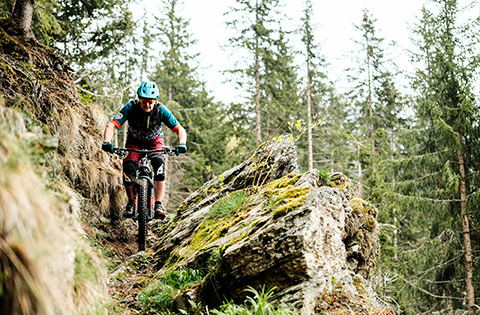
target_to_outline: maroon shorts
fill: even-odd
[[[137,149],[161,149],[164,145],[164,137],[162,136],[158,136],[158,137],[152,140],[144,141],[139,141],[135,139],[130,139],[132,138],[128,137],[127,138],[125,146],[126,148]],[[129,151],[127,157],[122,161],[124,162],[132,160],[136,162],[139,162],[140,153],[136,152]]]

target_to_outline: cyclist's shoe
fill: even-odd
[[[129,200],[129,201],[123,214],[124,218],[132,218],[134,215],[135,205],[134,200]]]
[[[155,201],[155,206],[154,208],[155,212],[154,219],[164,219],[165,217],[165,211],[162,205],[161,201],[157,201],[156,203]]]

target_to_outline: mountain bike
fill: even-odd
[[[152,220],[155,214],[154,209],[154,205],[155,201],[154,196],[154,173],[150,164],[149,161],[152,156],[159,153],[171,156],[180,154],[165,145],[162,149],[155,149],[151,150],[147,149],[114,148],[113,153],[123,157],[128,155],[128,151],[138,152],[140,155],[138,166],[136,170],[134,178],[131,178],[133,182],[134,198],[134,205],[135,203],[133,220],[138,222],[138,251],[145,251],[148,228],[148,222]]]

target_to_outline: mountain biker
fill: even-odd
[[[178,144],[174,150],[178,153],[185,153],[187,149],[186,145],[187,135],[185,130],[167,107],[157,100],[159,93],[158,87],[154,82],[148,81],[143,81],[137,91],[138,100],[132,100],[121,109],[107,126],[104,133],[104,142],[101,149],[112,154],[114,146],[110,142],[116,128],[120,128],[128,120],[128,132],[125,147],[135,149],[162,149],[164,142],[164,136],[162,127],[162,123],[177,134]],[[151,163],[154,169],[154,175],[155,219],[163,219],[165,216],[165,211],[162,205],[162,200],[165,194],[165,157],[161,154],[157,154],[151,159]],[[124,217],[129,218],[133,217],[135,208],[134,199],[133,183],[131,179],[135,177],[135,171],[138,165],[140,153],[130,151],[123,161],[123,180],[129,201],[124,212]]]

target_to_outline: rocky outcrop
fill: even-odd
[[[375,207],[356,197],[354,188],[349,179],[339,173],[332,174],[328,180],[320,180],[317,169],[299,175],[295,144],[286,136],[264,143],[249,160],[210,181],[189,197],[180,207],[176,216],[170,220],[167,227],[162,227],[163,235],[156,246],[156,260],[161,272],[182,267],[197,270],[204,275],[203,281],[183,291],[176,299],[178,306],[184,307],[188,299],[214,307],[228,299],[243,302],[248,287],[269,289],[275,287],[276,299],[293,305],[304,314],[330,311],[334,309],[351,309],[360,314],[366,313],[373,307],[377,307],[375,294],[370,283],[379,251],[378,231]]]

